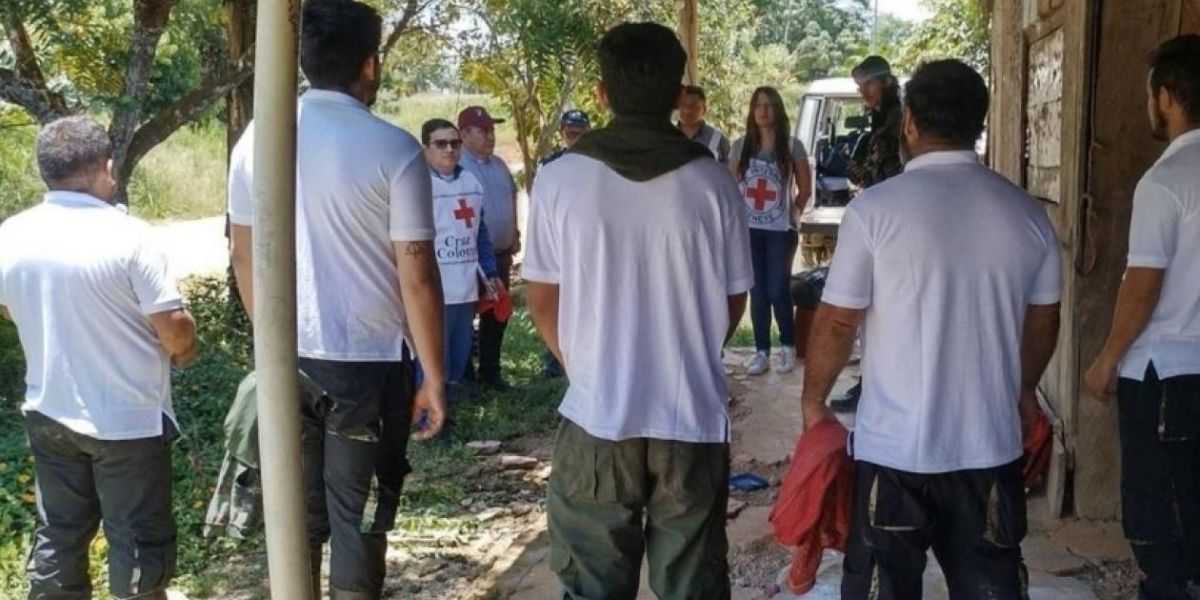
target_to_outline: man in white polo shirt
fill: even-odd
[[[152,244],[150,226],[111,205],[116,191],[111,169],[111,143],[104,129],[90,118],[70,117],[45,125],[37,139],[38,168],[49,190],[43,203],[0,223],[0,314],[15,321],[25,354],[27,390],[22,410],[33,455],[40,520],[29,563],[30,599],[83,600],[91,597],[88,550],[102,520],[108,545],[110,591],[117,598],[163,599],[174,572],[176,535],[171,506],[171,442],[178,434],[171,405],[170,366],[186,366],[197,354],[195,326],[168,271],[165,255]]]
[[[1200,35],[1184,35],[1164,43],[1152,57],[1148,82],[1148,107],[1154,136],[1171,142],[1167,149],[1139,183],[1134,194],[1127,267],[1117,300],[1112,329],[1103,350],[1085,376],[1086,389],[1096,398],[1107,398],[1115,384],[1120,422],[1123,528],[1145,578],[1140,582],[1139,600],[1184,600],[1200,595]]]
[[[1057,336],[1061,280],[1060,250],[1050,220],[1034,198],[980,164],[972,148],[983,128],[989,101],[984,79],[962,62],[944,59],[918,67],[905,89],[902,149],[907,159],[905,172],[866,190],[848,206],[809,345],[802,401],[806,431],[833,414],[824,402],[849,355],[859,324],[864,325],[863,392],[851,445],[856,470],[851,530],[845,557],[842,598],[920,599],[927,552],[931,547],[946,575],[952,598],[1022,598],[1020,543],[1026,531],[1022,462],[1022,430],[1036,415],[1036,386],[1053,352]]]
[[[729,427],[721,349],[740,317],[753,282],[748,231],[737,185],[705,147],[690,140],[670,123],[687,57],[673,31],[653,23],[623,24],[607,32],[600,42],[601,98],[615,115],[610,124],[581,138],[563,157],[544,167],[535,181],[529,219],[529,242],[524,269],[533,319],[543,339],[564,366],[571,384],[559,410],[564,418],[555,443],[548,501],[551,565],[561,579],[566,599],[623,599],[636,597],[643,554],[648,555],[650,586],[660,598],[730,598],[725,527],[729,465]]]
[[[304,470],[314,588],[319,588],[323,544],[331,542],[330,597],[339,600],[379,599],[385,575],[386,534],[394,525],[404,477],[411,470],[405,456],[411,420],[415,414],[427,424],[415,437],[425,440],[441,431],[446,411],[442,323],[442,291],[433,245],[434,234],[429,168],[416,138],[370,113],[380,79],[378,52],[382,31],[381,15],[367,5],[346,0],[310,0],[303,5],[299,62],[312,87],[298,102],[296,223],[298,342],[301,369],[313,384],[303,405]],[[253,313],[251,236],[253,221],[253,124],[232,152],[229,183],[232,258],[245,306]],[[426,374],[422,384],[414,393],[413,346]]]

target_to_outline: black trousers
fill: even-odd
[[[1024,598],[1027,579],[1021,560],[1020,543],[1026,532],[1026,511],[1021,460],[997,468],[960,471],[938,474],[913,474],[856,460],[851,529],[844,563],[843,600],[912,600],[921,598],[928,551],[931,547],[944,573],[951,600]]]
[[[1200,374],[1161,380],[1151,365],[1142,381],[1120,378],[1118,386],[1119,426],[1122,458],[1121,479],[1123,527],[1145,579],[1140,583],[1139,596],[1141,600],[1187,600],[1186,581],[1200,578]]]
[[[27,567],[31,586],[29,600],[89,600],[92,596],[88,551],[102,521],[108,548],[109,592],[121,600],[136,598],[163,598],[176,568],[176,533],[171,504],[172,472],[170,446],[177,433],[169,419],[164,417],[164,435],[134,440],[106,441],[84,436],[39,413],[30,411],[24,420],[35,463],[37,503],[40,520]]]
[[[479,356],[478,381],[485,383],[493,382],[501,378],[501,369],[500,362],[502,345],[507,326],[507,321],[503,322],[497,320],[491,311],[480,315],[479,330]],[[506,288],[511,286],[511,273],[513,262],[512,254],[496,254],[497,264],[500,277]]]
[[[323,544],[331,543],[330,590],[332,598],[374,600],[380,597],[385,573],[386,533],[393,527],[405,476],[411,471],[406,456],[414,391],[412,362],[346,362],[300,359],[300,368],[310,380],[302,410],[303,464],[309,545],[315,588],[319,589],[319,577]]]

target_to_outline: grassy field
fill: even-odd
[[[182,220],[223,215],[226,204],[226,146],[224,125],[212,118],[205,124],[183,128],[151,151],[137,166],[129,187],[131,213],[151,221]],[[40,201],[45,188],[37,174],[34,151],[37,126],[24,124],[29,119],[11,111],[0,113],[0,221]],[[499,102],[488,96],[465,94],[419,94],[402,98],[388,97],[385,93],[374,108],[378,114],[419,136],[421,124],[432,118],[444,118],[453,122],[461,109],[473,105],[484,105],[494,116],[502,118],[505,113]],[[497,127],[498,143],[497,153],[513,164],[521,164],[512,123],[504,123]]]
[[[175,449],[174,505],[179,531],[179,569],[175,587],[200,599],[236,590],[255,590],[265,575],[261,537],[239,543],[225,538],[202,538],[204,514],[223,454],[223,422],[237,385],[252,365],[250,338],[242,316],[228,307],[222,281],[210,278],[188,281],[186,294],[200,327],[202,353],[196,365],[175,375],[172,394],[183,434]],[[454,512],[467,484],[460,475],[471,460],[464,443],[477,439],[505,439],[549,429],[556,423],[555,409],[563,391],[562,382],[539,380],[542,348],[525,310],[519,307],[508,329],[504,350],[504,368],[515,389],[505,394],[491,394],[455,406],[456,425],[450,441],[411,445],[410,457],[417,475],[405,489],[402,527],[418,530],[435,523]],[[24,563],[35,520],[32,467],[18,409],[23,390],[23,360],[13,326],[5,320],[0,323],[0,599],[19,598],[25,593]],[[105,544],[99,539],[93,549],[94,576],[99,598],[105,599],[103,562]]]

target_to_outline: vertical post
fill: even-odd
[[[678,30],[680,39],[687,54],[687,68],[685,72],[685,84],[692,85],[697,85],[699,80],[698,68],[699,42],[699,28],[697,0],[678,0],[677,5],[679,9],[679,23]]]
[[[257,400],[268,561],[272,597],[278,600],[310,600],[312,595],[301,471],[301,436],[297,362],[295,243],[295,181],[298,0],[259,0],[257,18],[257,51],[255,68],[254,225],[254,265],[255,359],[258,386]]]

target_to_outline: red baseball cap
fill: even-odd
[[[469,106],[461,111],[458,115],[457,120],[457,125],[460,130],[469,127],[475,127],[483,129],[491,128],[496,124],[505,122],[505,119],[495,119],[488,113],[486,109],[480,106]]]

